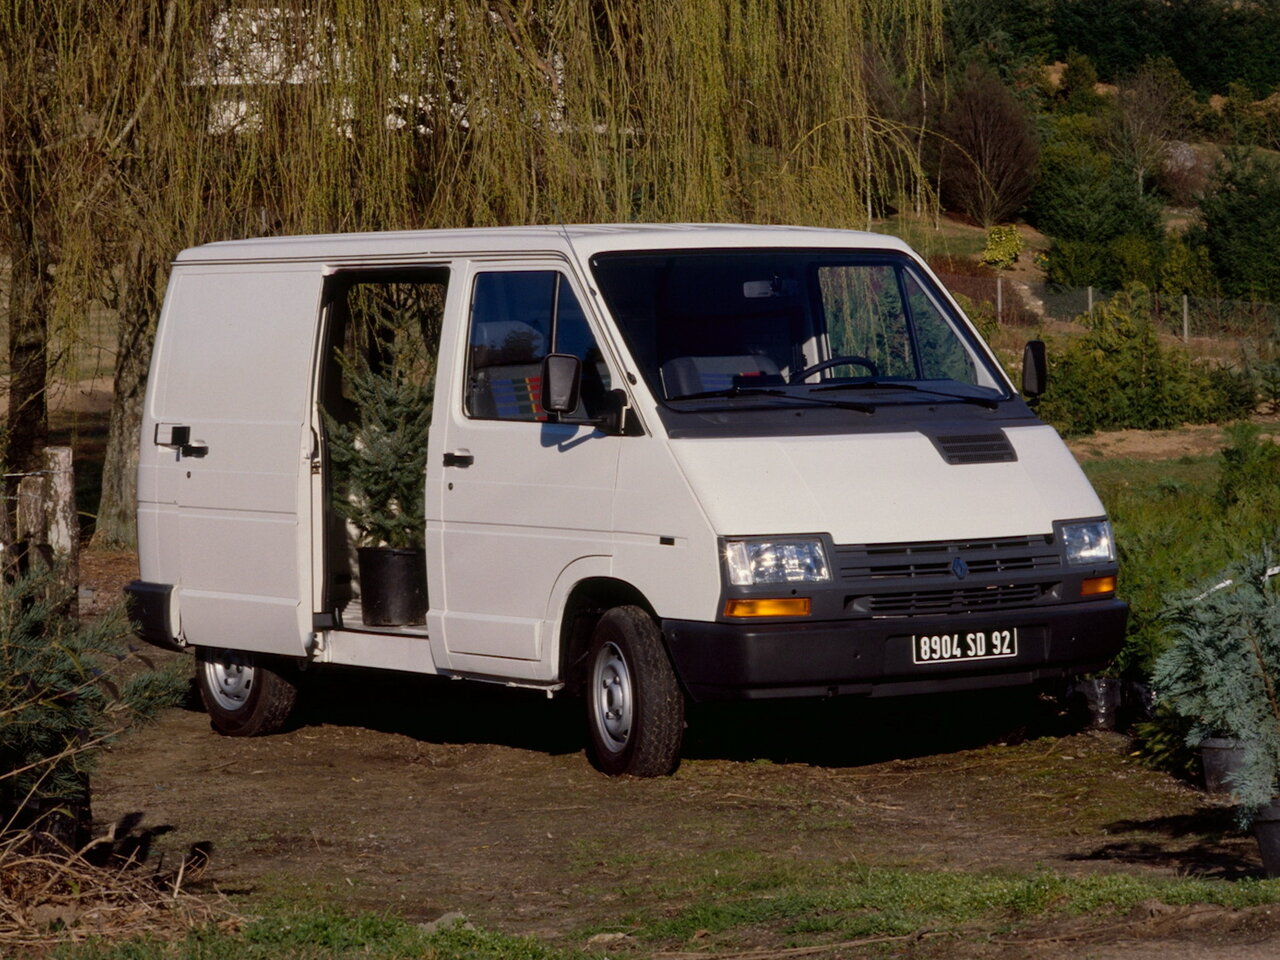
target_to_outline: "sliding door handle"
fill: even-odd
[[[443,454],[443,463],[445,467],[467,467],[473,464],[474,460],[474,456],[470,453],[465,451],[447,452]]]

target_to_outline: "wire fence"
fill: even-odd
[[[1004,277],[990,277],[940,273],[939,277],[954,292],[962,294],[978,304],[987,304],[1002,324],[1034,326],[1046,320],[1079,321],[1115,296],[1116,291],[1093,287],[1061,287],[1040,283],[1028,283]],[[1280,303],[1195,296],[1161,296],[1153,293],[1151,301],[1154,320],[1160,330],[1189,344],[1198,339],[1247,341],[1271,343],[1280,338]]]

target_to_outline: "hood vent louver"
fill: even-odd
[[[1017,454],[1003,431],[990,433],[945,435],[930,436],[930,439],[948,464],[957,465],[1004,462],[1013,462],[1017,460]]]

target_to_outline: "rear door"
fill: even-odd
[[[314,445],[308,402],[314,360],[321,277],[315,265],[199,266],[184,270],[172,287],[161,340],[147,427],[159,455],[153,461],[158,499],[176,505],[167,509],[166,525],[177,544],[175,581],[181,630],[190,644],[297,655],[304,654],[311,634],[310,475]]]
[[[428,464],[428,475],[440,478],[429,498],[429,509],[438,509],[444,595],[439,618],[451,668],[500,675],[532,675],[532,667],[517,667],[511,661],[539,661],[547,650],[543,626],[552,589],[562,571],[577,559],[612,556],[612,508],[620,441],[586,424],[548,423],[539,403],[541,358],[553,350],[575,354],[583,360],[583,401],[579,415],[584,419],[604,413],[605,394],[617,385],[581,305],[585,299],[564,264],[550,263],[474,267],[468,279],[469,299],[455,366],[447,418],[438,405],[435,424],[446,429],[440,461]]]

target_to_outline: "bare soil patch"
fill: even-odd
[[[1200,457],[1216,454],[1224,445],[1223,430],[1218,424],[1203,425],[1186,425],[1173,430],[1127,430],[1100,432],[1093,435],[1069,440],[1068,444],[1077,460],[1084,462],[1105,459],[1170,460],[1185,457]]]

